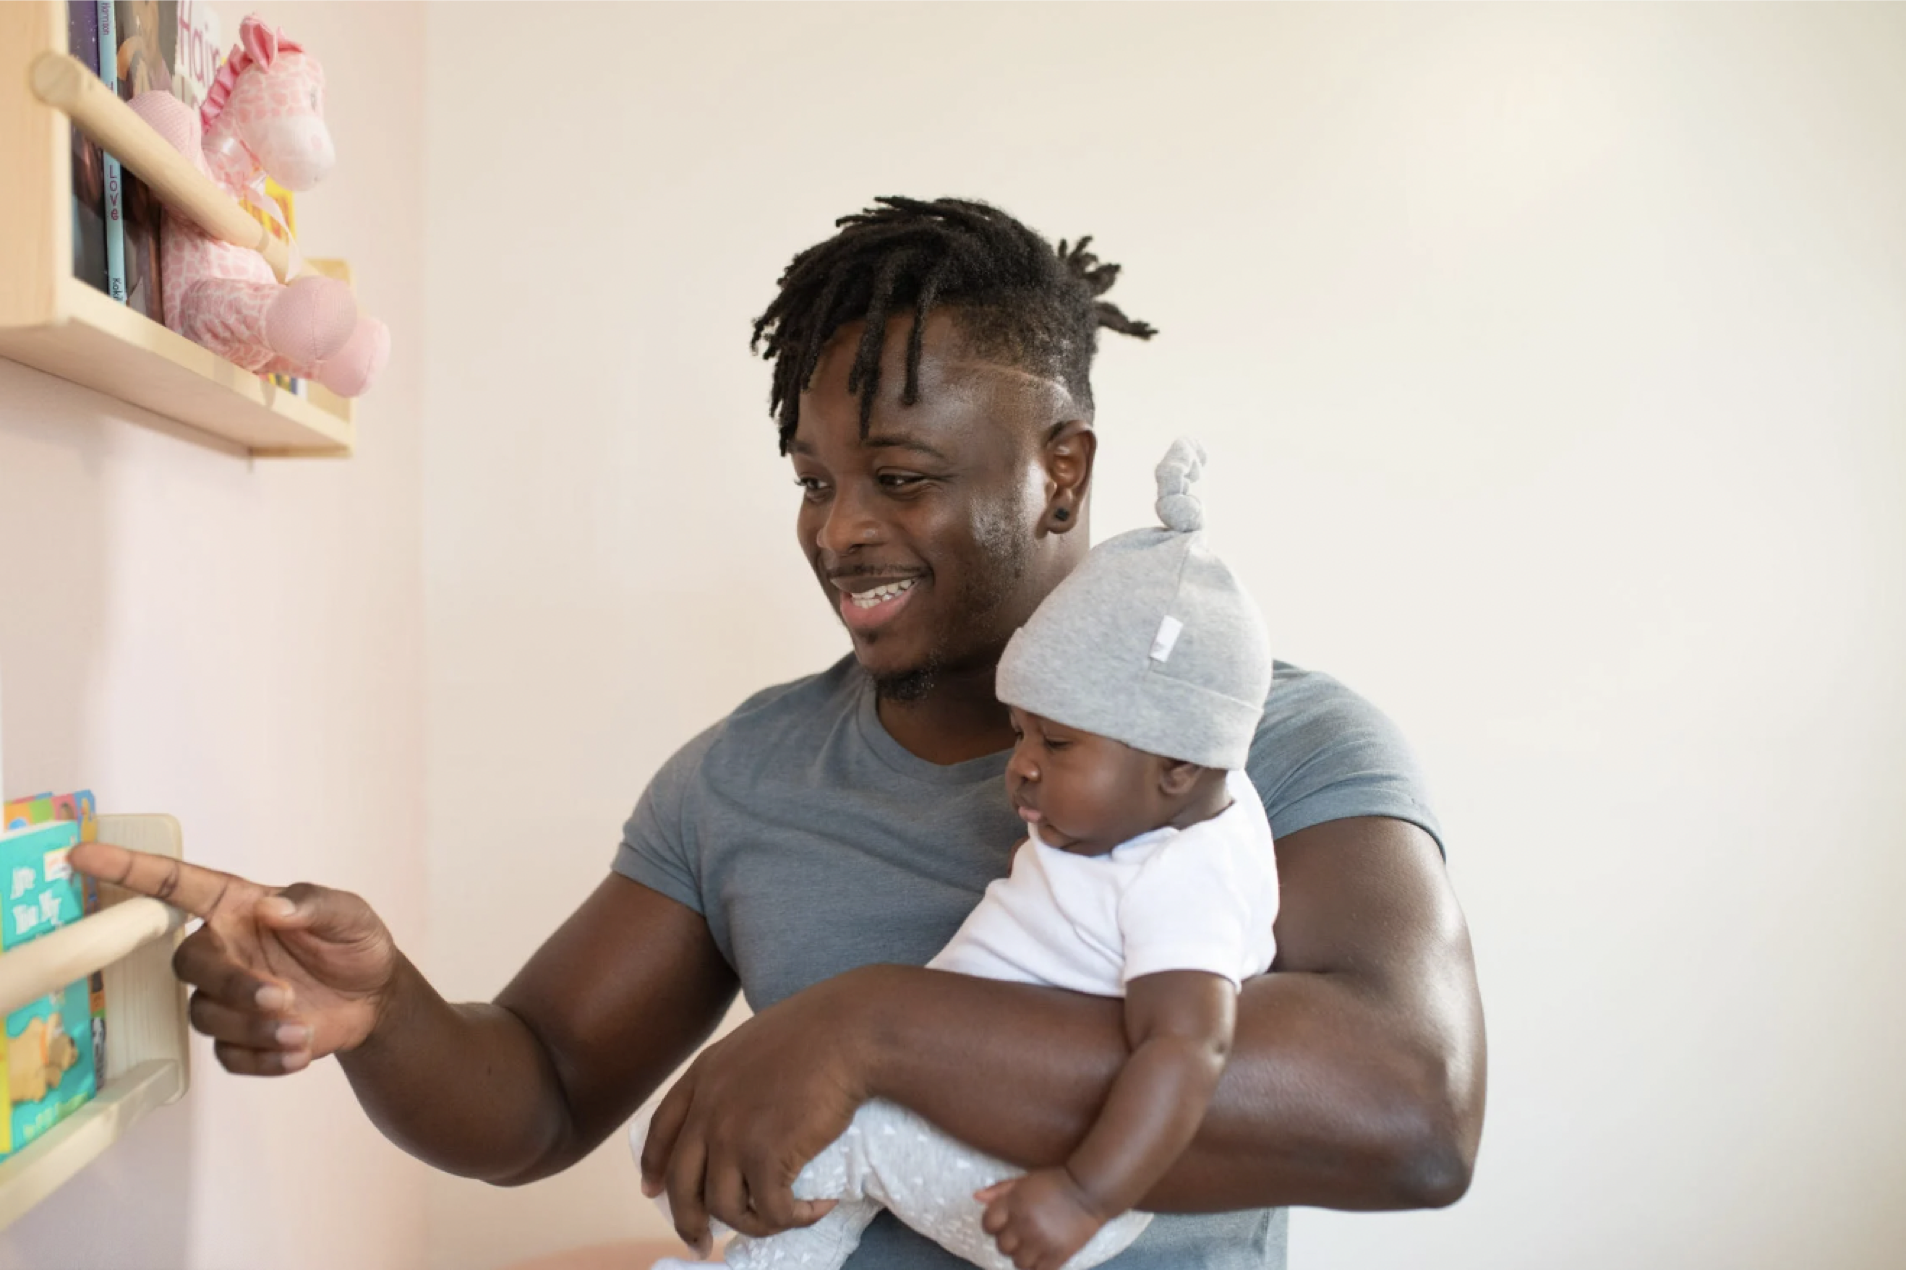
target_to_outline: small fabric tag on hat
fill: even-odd
[[[1162,619],[1150,650],[1150,658],[1162,663],[1168,661],[1177,639],[1183,628],[1183,623],[1168,614]]]

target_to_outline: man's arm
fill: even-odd
[[[1486,1077],[1483,1026],[1467,931],[1435,844],[1415,826],[1381,817],[1326,822],[1278,842],[1281,905],[1276,966],[1241,992],[1232,1055],[1196,1140],[1143,1205],[1167,1211],[1209,1211],[1292,1203],[1359,1210],[1448,1205],[1466,1190],[1480,1134]],[[1063,1160],[1090,1124],[1124,1057],[1117,1003],[902,969],[880,1000],[869,1090],[907,1106],[983,1150],[1033,1167]]]
[[[1279,841],[1280,905],[1277,966],[1242,990],[1231,1057],[1198,1136],[1141,1206],[1162,1211],[1210,1211],[1293,1204],[1359,1209],[1433,1207],[1455,1202],[1468,1187],[1483,1117],[1485,1060],[1482,1018],[1467,931],[1434,842],[1418,828],[1398,820],[1369,817],[1327,822]],[[731,1219],[721,1195],[751,1194],[761,1212],[777,1211],[788,1180],[790,1141],[818,1138],[824,1126],[789,1128],[788,1112],[759,1105],[755,1089],[794,1055],[817,1088],[899,1101],[971,1145],[1029,1168],[1055,1167],[1083,1140],[1127,1056],[1119,1002],[905,967],[870,967],[817,986],[759,1015],[701,1058],[658,1111],[644,1172],[659,1180],[674,1145],[691,1137],[698,1181],[705,1168],[712,1215]],[[671,1176],[672,1199],[686,1189]]]
[[[516,1185],[554,1175],[583,1157],[630,1117],[645,1099],[716,1027],[735,994],[736,982],[700,914],[633,881],[612,873],[532,957],[492,1004],[449,1004],[404,961],[378,1026],[363,1046],[339,1056],[354,1089],[373,1122],[400,1147],[440,1169],[501,1184]]]
[[[603,1139],[713,1030],[733,996],[736,984],[701,915],[637,883],[612,874],[536,954],[494,1005],[448,1005],[399,952],[384,924],[360,896],[304,883],[280,889],[187,863],[98,843],[75,847],[70,862],[82,872],[168,902],[203,920],[173,956],[177,976],[194,989],[189,1010],[193,1027],[213,1039],[218,1062],[241,1075],[283,1076],[336,1053],[373,1121],[398,1144],[436,1167],[500,1183],[526,1182],[565,1168]]]

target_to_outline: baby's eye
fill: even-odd
[[[1073,743],[1070,739],[1048,737],[1045,741],[1047,748],[1054,751],[1061,751],[1070,748]]]

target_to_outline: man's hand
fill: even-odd
[[[202,927],[183,941],[172,959],[176,975],[194,989],[189,1006],[192,1027],[215,1040],[214,1054],[226,1069],[242,1075],[281,1075],[299,1071],[318,1058],[361,1045],[373,1030],[399,958],[386,927],[366,903],[355,895],[306,884],[277,889],[187,863],[99,842],[75,846],[68,859],[80,872],[166,902],[204,920]]]
[[[1018,1270],[1058,1270],[1100,1230],[1104,1220],[1092,1211],[1083,1192],[1063,1168],[1046,1168],[995,1184],[976,1193],[974,1198],[986,1205],[981,1228],[993,1237],[1002,1254],[1011,1258]]]
[[[796,1200],[791,1185],[805,1164],[845,1131],[866,1095],[860,1049],[866,1028],[855,1013],[860,980],[877,967],[828,980],[761,1012],[698,1057],[659,1104],[641,1157],[642,1187],[651,1198],[666,1190],[679,1237],[692,1248],[705,1252],[710,1243],[708,1219],[712,1216],[745,1235],[758,1238],[815,1222],[833,1207],[833,1202]]]

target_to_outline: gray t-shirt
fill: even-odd
[[[901,747],[878,722],[872,683],[850,655],[822,674],[762,691],[678,751],[654,777],[627,823],[614,869],[702,914],[756,1011],[818,982],[870,962],[923,965],[950,939],[993,879],[1004,876],[1024,829],[1004,794],[1007,751],[949,766],[934,765]],[[1328,676],[1278,662],[1247,769],[1265,804],[1275,838],[1346,816],[1387,816],[1415,823],[1441,841],[1418,770],[1398,730],[1380,711]],[[1281,1270],[1285,1263],[1287,1209],[1208,1215],[1161,1215],[1129,1250],[1105,1265],[1116,1270]],[[958,1270],[962,1262],[884,1214],[869,1228],[848,1270]]]

